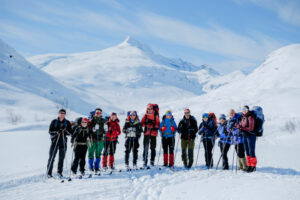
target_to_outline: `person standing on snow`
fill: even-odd
[[[131,111],[127,119],[126,120],[122,130],[126,134],[125,149],[125,164],[127,169],[129,169],[129,156],[132,149],[133,155],[133,168],[136,169],[137,161],[138,157],[139,139],[143,131],[140,120],[139,119],[136,111]]]
[[[245,156],[244,145],[244,138],[242,133],[237,127],[241,119],[242,115],[243,114],[237,113],[233,110],[235,109],[231,109],[229,112],[229,117],[227,129],[228,132],[231,137],[232,144],[235,145],[235,150],[236,150],[239,162],[239,166],[238,169],[241,170],[246,171],[248,166],[247,165]]]
[[[197,121],[195,117],[190,114],[190,110],[188,108],[184,110],[184,114],[183,119],[179,122],[178,129],[178,133],[181,134],[181,141],[182,155],[182,159],[185,168],[191,168],[193,164],[193,158],[196,134],[198,131]],[[187,152],[188,149],[188,154]]]
[[[229,168],[228,159],[227,154],[230,148],[231,142],[229,134],[227,130],[227,123],[226,116],[223,114],[221,114],[219,118],[219,124],[218,128],[217,135],[220,139],[218,144],[219,144],[220,149],[221,153],[223,166],[223,170],[228,170]]]
[[[162,140],[162,144],[164,155],[164,166],[167,167],[167,166],[172,167],[174,166],[174,153],[175,139],[175,135],[177,130],[177,126],[175,122],[174,118],[171,111],[169,109],[163,117],[162,121],[161,121],[159,130],[161,134]]]
[[[255,117],[252,115],[255,115],[251,112],[250,111],[248,106],[247,105],[242,108],[242,114],[243,112],[242,118],[238,126],[239,130],[240,129],[244,136],[244,146],[247,156],[247,166],[248,164],[247,172],[252,172],[256,170],[257,160],[255,153],[256,137],[255,133],[253,133],[255,125]]]
[[[108,130],[105,136],[104,149],[102,160],[103,168],[106,169],[107,169],[107,164],[108,154],[109,156],[109,166],[112,171],[114,168],[114,155],[116,150],[116,146],[118,137],[121,133],[119,122],[119,120],[116,113],[112,113],[110,117],[108,123],[107,121]]]
[[[52,121],[49,128],[49,132],[51,139],[51,144],[49,152],[49,157],[47,167],[47,174],[48,178],[54,177],[52,175],[53,164],[56,156],[57,151],[59,150],[59,156],[58,167],[57,172],[59,177],[62,177],[63,168],[63,164],[67,148],[67,135],[71,135],[72,134],[72,130],[70,122],[66,119],[65,120],[66,110],[64,109],[60,109],[58,118],[53,120]]]
[[[72,163],[71,170],[74,176],[77,172],[78,164],[80,165],[80,169],[81,176],[84,176],[85,172],[85,168],[86,160],[85,160],[88,147],[88,139],[90,135],[91,132],[88,126],[88,124],[89,120],[87,118],[83,118],[81,121],[81,125],[76,128],[73,135],[72,136],[71,141],[74,153],[74,159]]]
[[[158,105],[155,105],[155,109],[153,104],[149,104],[148,103],[146,112],[142,120],[142,127],[144,127],[144,139],[143,143],[144,147],[143,157],[144,161],[144,167],[147,167],[148,157],[149,145],[151,150],[151,155],[150,164],[154,167],[154,163],[156,154],[156,138],[158,134],[158,131],[160,124],[158,109]]]
[[[199,135],[202,135],[202,140],[205,151],[205,160],[207,168],[212,168],[213,166],[212,150],[214,146],[216,133],[217,129],[216,125],[213,119],[213,118],[210,117],[208,113],[204,113],[202,116],[203,119],[202,122],[199,127]]]
[[[88,150],[89,166],[90,172],[95,171],[96,175],[99,171],[101,155],[104,145],[104,141],[103,137],[105,132],[104,128],[106,121],[102,116],[102,109],[98,108],[95,111],[95,115],[92,117],[91,122],[92,132],[90,135],[89,147]]]

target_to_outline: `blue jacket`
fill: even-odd
[[[232,144],[235,145],[242,143],[243,143],[243,134],[238,128],[237,129],[235,125],[236,123],[238,124],[240,120],[242,115],[240,113],[236,113],[234,117],[228,121],[227,130],[228,131],[230,136],[231,136]]]
[[[199,127],[199,135],[203,135],[202,138],[205,139],[214,139],[215,135],[217,131],[217,128],[213,119],[211,118],[209,118],[206,122],[203,120]]]
[[[170,119],[169,119],[164,116],[163,119],[160,124],[159,130],[160,132],[162,137],[174,137],[177,130],[177,126],[175,122],[173,117]],[[165,126],[166,128],[167,129],[163,132],[162,132],[161,128]],[[175,132],[172,132],[171,127],[173,126],[175,128]]]
[[[231,144],[231,140],[229,134],[229,132],[227,130],[227,121],[223,124],[219,123],[218,128],[218,137],[220,138],[219,143],[224,143],[226,142],[227,144]]]

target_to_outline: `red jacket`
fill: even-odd
[[[158,115],[154,115],[154,113],[150,114],[145,114],[143,118],[141,123],[144,128],[144,135],[148,135],[150,134],[152,136],[156,136],[158,135],[158,131],[160,124],[160,120]]]
[[[243,114],[243,116],[240,122],[239,126],[240,130],[248,132],[252,132],[254,130],[255,120],[253,116],[252,116],[250,112],[245,113],[247,114]]]
[[[119,119],[114,120],[116,121],[111,121],[111,119],[108,120],[110,121],[106,124],[108,125],[108,130],[105,135],[106,136],[106,140],[109,141],[116,141],[118,136],[121,134],[121,131],[119,123]]]

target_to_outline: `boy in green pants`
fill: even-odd
[[[96,175],[99,171],[100,161],[102,152],[104,145],[103,136],[105,131],[104,128],[106,121],[102,116],[102,109],[98,108],[95,110],[95,114],[91,120],[92,132],[90,135],[90,139],[88,153],[89,163],[89,167],[90,171],[95,171]]]

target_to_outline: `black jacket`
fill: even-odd
[[[190,118],[188,119],[185,118],[185,115],[182,120],[179,123],[178,127],[178,131],[181,135],[181,139],[185,139],[186,140],[191,139],[195,139],[196,135],[196,134],[198,131],[197,121],[196,120],[194,116],[190,116]]]
[[[130,128],[135,128],[136,137],[138,137],[138,139],[141,135],[141,134],[143,131],[141,123],[139,119],[137,119],[133,122],[132,122],[128,119],[126,119],[125,123],[122,130],[124,134],[125,133],[127,136],[127,132],[128,134]]]
[[[91,139],[95,142],[98,141],[102,141],[103,136],[105,132],[104,127],[104,126],[107,121],[107,120],[101,117],[98,117],[94,116],[91,121],[92,131],[90,135]],[[94,128],[96,125],[97,124],[99,125],[99,129],[97,130],[94,129]]]
[[[59,144],[63,143],[63,141],[67,142],[67,137],[68,135],[72,135],[72,131],[71,124],[67,119],[65,119],[62,121],[58,120],[60,119],[59,118],[52,120],[52,121],[49,128],[49,133],[51,137],[52,142],[56,142],[56,141],[59,136]],[[64,135],[64,139],[63,137]]]
[[[80,143],[86,143],[89,136],[91,132],[89,128],[88,127],[84,128],[80,126],[76,128],[73,135],[72,134],[71,143],[75,142]]]

